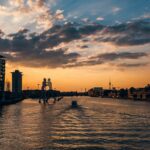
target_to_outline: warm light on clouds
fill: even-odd
[[[56,12],[51,12],[50,6],[49,8],[45,0],[10,0],[7,5],[9,6],[4,6],[0,5],[0,15],[3,15],[3,19],[0,19],[1,20],[0,25],[3,26],[5,25],[3,25],[9,18],[9,21],[14,27],[12,31],[12,25],[10,28],[9,24],[5,30],[5,31],[9,33],[10,32],[16,32],[19,25],[19,28],[24,28],[29,25],[30,26],[36,26],[32,28],[41,30],[50,28],[57,20],[62,20],[64,19],[63,12],[62,10],[56,10]],[[51,3],[49,2],[54,3],[53,1],[48,2]]]

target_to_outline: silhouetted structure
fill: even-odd
[[[48,90],[52,90],[52,83],[50,77],[48,80],[45,78],[44,77],[42,84],[41,90],[46,90],[46,87],[48,87]]]
[[[5,86],[5,57],[4,57],[0,55],[0,92],[4,92]]]
[[[119,98],[127,99],[128,97],[128,89],[120,89],[119,92]]]
[[[47,86],[48,84],[49,90],[52,90],[52,83],[50,77],[48,80]]]
[[[41,103],[41,99],[44,103],[48,103],[48,99],[50,98],[50,95],[48,95],[49,91],[52,95],[53,93],[54,92],[51,93],[52,90],[53,92],[52,87],[52,83],[49,77],[48,81],[46,78],[44,78],[42,84],[41,90],[42,94],[41,92],[41,96],[39,100],[40,104]],[[54,95],[51,97],[55,98],[57,96]],[[45,89],[48,87],[48,90]],[[55,99],[54,100],[55,102]]]
[[[98,97],[103,95],[103,88],[101,87],[95,87],[93,88],[88,91],[88,95],[94,97]]]
[[[109,90],[113,89],[112,88],[112,84],[110,79],[109,81]]]
[[[15,93],[21,93],[22,91],[22,73],[18,70],[14,70],[16,71],[12,72],[12,92]]]
[[[78,106],[78,105],[77,101],[72,101],[71,107],[73,108],[77,108]]]
[[[140,100],[150,100],[150,85],[149,84],[143,88],[137,88],[131,87],[128,91],[128,97],[129,99]]]

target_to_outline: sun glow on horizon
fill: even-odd
[[[85,89],[89,89],[93,87],[102,87],[108,89],[109,85],[109,80],[111,77],[111,81],[114,87],[119,88],[139,87],[143,87],[149,83],[149,77],[150,71],[148,71],[148,74],[144,74],[147,68],[143,69],[140,68],[135,70],[127,70],[108,69],[107,65],[102,68],[100,66],[88,67],[84,67],[64,69],[59,68],[55,69],[41,68],[31,68],[19,66],[20,67],[9,67],[12,66],[8,64],[6,69],[7,73],[6,80],[11,82],[11,72],[15,70],[15,69],[19,69],[23,74],[23,89],[25,90],[29,88],[30,89],[38,89],[38,84],[40,84],[41,85],[43,78],[51,78],[53,86],[53,90],[54,89],[62,91],[84,91]]]

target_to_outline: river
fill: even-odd
[[[97,150],[101,149],[116,150],[133,150],[150,150],[150,103],[148,102],[133,101],[127,100],[104,99],[100,98],[80,97],[67,97],[53,105],[51,100],[48,105],[39,104],[37,100],[28,99],[16,104],[0,108],[0,150],[68,150]],[[79,105],[78,109],[71,109],[71,100],[77,100]]]

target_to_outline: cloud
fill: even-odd
[[[33,26],[35,26],[35,30],[39,30],[42,31],[48,29],[53,26],[54,23],[56,22],[64,19],[63,11],[58,9],[58,10],[52,12],[51,9],[47,3],[47,0],[10,0],[9,3],[9,5],[4,6],[0,5],[0,10],[1,22],[4,22],[5,24],[6,19],[15,27],[13,28],[17,28],[19,24],[19,28],[24,27],[30,24]],[[53,2],[53,1],[49,1],[50,4],[55,2]],[[10,27],[8,26],[7,28],[9,29]]]
[[[90,21],[89,18],[83,18],[80,20],[86,23]]]
[[[129,23],[125,23],[113,26],[109,26],[104,28],[101,33],[97,36],[96,40],[100,42],[110,42],[120,46],[129,45],[140,45],[148,43],[150,43],[150,23],[149,21],[145,21],[139,20],[138,21],[134,21]]]
[[[130,68],[141,67],[146,66],[150,63],[120,63],[122,64],[118,64],[117,66],[123,68],[121,67],[126,68]]]
[[[52,45],[49,45],[49,39],[45,39],[46,37],[41,34],[42,35],[30,34],[29,35],[29,31],[27,29],[23,29],[14,34],[10,34],[7,39],[0,38],[0,51],[2,55],[6,56],[7,60],[12,63],[14,63],[25,66],[34,67],[45,67],[54,68],[61,67],[65,67],[65,65],[74,62],[76,62],[80,54],[79,54],[75,52],[68,52],[67,49],[54,49],[56,50],[51,49]]]
[[[56,45],[63,42],[70,41],[75,39],[79,39],[84,38],[93,35],[93,39],[94,37],[96,42],[110,42],[117,45],[121,46],[132,45],[137,45],[146,44],[150,42],[150,22],[148,21],[142,20],[138,20],[126,23],[120,23],[119,25],[109,26],[102,25],[94,23],[93,23],[88,19],[90,18],[85,18],[84,17],[83,22],[77,23],[81,25],[78,25],[72,22],[72,25],[68,26],[64,25],[63,27],[63,22],[65,18],[63,14],[65,10],[58,9],[54,11],[52,11],[49,5],[50,5],[54,3],[54,1],[50,1],[50,3],[48,6],[47,0],[11,0],[10,2],[10,6],[4,6],[0,5],[0,11],[1,17],[2,19],[4,15],[5,16],[3,21],[0,22],[0,26],[4,26],[4,30],[6,31],[5,26],[7,26],[7,30],[11,30],[15,28],[19,29],[28,27],[38,31],[40,33],[46,30],[50,31],[51,32],[50,28],[54,29],[58,21],[63,21],[58,23],[62,25],[61,26],[59,32],[55,33],[54,32],[55,36],[51,35],[52,43],[56,43]],[[64,36],[59,36],[59,34],[62,34],[66,31],[69,36],[69,34],[73,36],[70,40],[65,40],[68,38],[63,38],[59,38]],[[6,15],[8,17],[7,20],[10,20],[11,27],[9,25],[4,25],[6,21],[5,19]],[[113,11],[116,12],[120,10],[120,8],[118,7],[112,7]],[[103,20],[103,18],[98,16],[97,20]],[[74,30],[74,33],[70,33],[73,32]],[[63,34],[66,36],[65,33]]]
[[[119,59],[137,59],[145,56],[149,56],[145,53],[141,52],[135,53],[127,52],[123,52],[121,53],[110,53],[102,54],[95,56],[94,56],[89,59],[97,59],[103,61],[111,61]]]
[[[44,33],[44,34],[48,34],[51,42],[55,46],[63,42],[70,42],[77,39],[90,40],[91,40],[91,35],[95,42],[109,42],[119,46],[128,46],[141,45],[145,44],[150,43],[150,23],[149,21],[137,20],[139,21],[134,21],[129,23],[125,23],[113,26],[105,26],[100,24],[94,23],[76,24],[78,23],[70,23],[63,25],[55,26],[55,25],[50,29],[45,32]]]
[[[59,50],[51,51],[52,50],[48,51],[33,51],[29,54],[30,53],[26,51],[18,52],[14,55],[16,56],[6,55],[10,62],[19,64],[20,65],[31,67],[41,67],[56,68],[60,67],[62,68],[66,66],[66,64],[68,64],[76,61],[79,56],[80,56],[79,54],[74,52],[75,53],[66,53],[66,50],[64,49],[57,49]]]
[[[117,13],[122,9],[118,7],[114,7],[113,6],[112,11],[115,15]]]
[[[94,56],[90,57],[88,60],[79,62],[69,65],[66,66],[69,67],[74,67],[89,66],[98,65],[102,64],[109,63],[119,60],[123,61],[127,59],[132,60],[138,59],[144,57],[148,57],[148,54],[146,53],[141,52],[133,53],[127,52],[117,53],[113,52],[115,53],[107,53],[101,54]],[[125,63],[123,64],[119,64],[119,66],[126,67],[127,67],[127,64]],[[132,65],[130,64],[128,64],[128,66],[130,65],[131,68],[131,66],[134,67],[138,67],[138,65],[132,64]],[[140,66],[140,63],[139,64]]]
[[[103,21],[105,19],[103,17],[99,17],[95,19],[98,21]]]
[[[51,68],[64,67],[62,68],[71,67],[87,66],[98,65],[108,63],[115,61],[122,60],[126,61],[131,60],[135,60],[139,59],[143,57],[148,57],[148,54],[144,52],[116,52],[100,54],[95,56],[91,56],[91,54],[83,60],[84,56],[80,54],[80,52],[75,49],[72,52],[68,50],[67,46],[74,41],[76,41],[75,43],[79,45],[78,41],[82,42],[80,48],[86,50],[91,48],[91,52],[93,44],[102,42],[105,43],[110,42],[118,46],[123,46],[142,45],[150,42],[150,36],[149,32],[150,32],[149,22],[141,21],[137,21],[135,22],[122,24],[114,26],[106,26],[95,23],[85,24],[69,23],[62,25],[54,25],[50,28],[41,33],[32,33],[27,29],[22,29],[15,33],[7,35],[0,29],[0,53],[7,57],[10,62],[32,67],[49,67]],[[60,47],[62,43],[65,47]],[[57,14],[62,13],[60,10]],[[99,48],[99,53],[101,52]],[[89,40],[93,40],[92,42]]]

